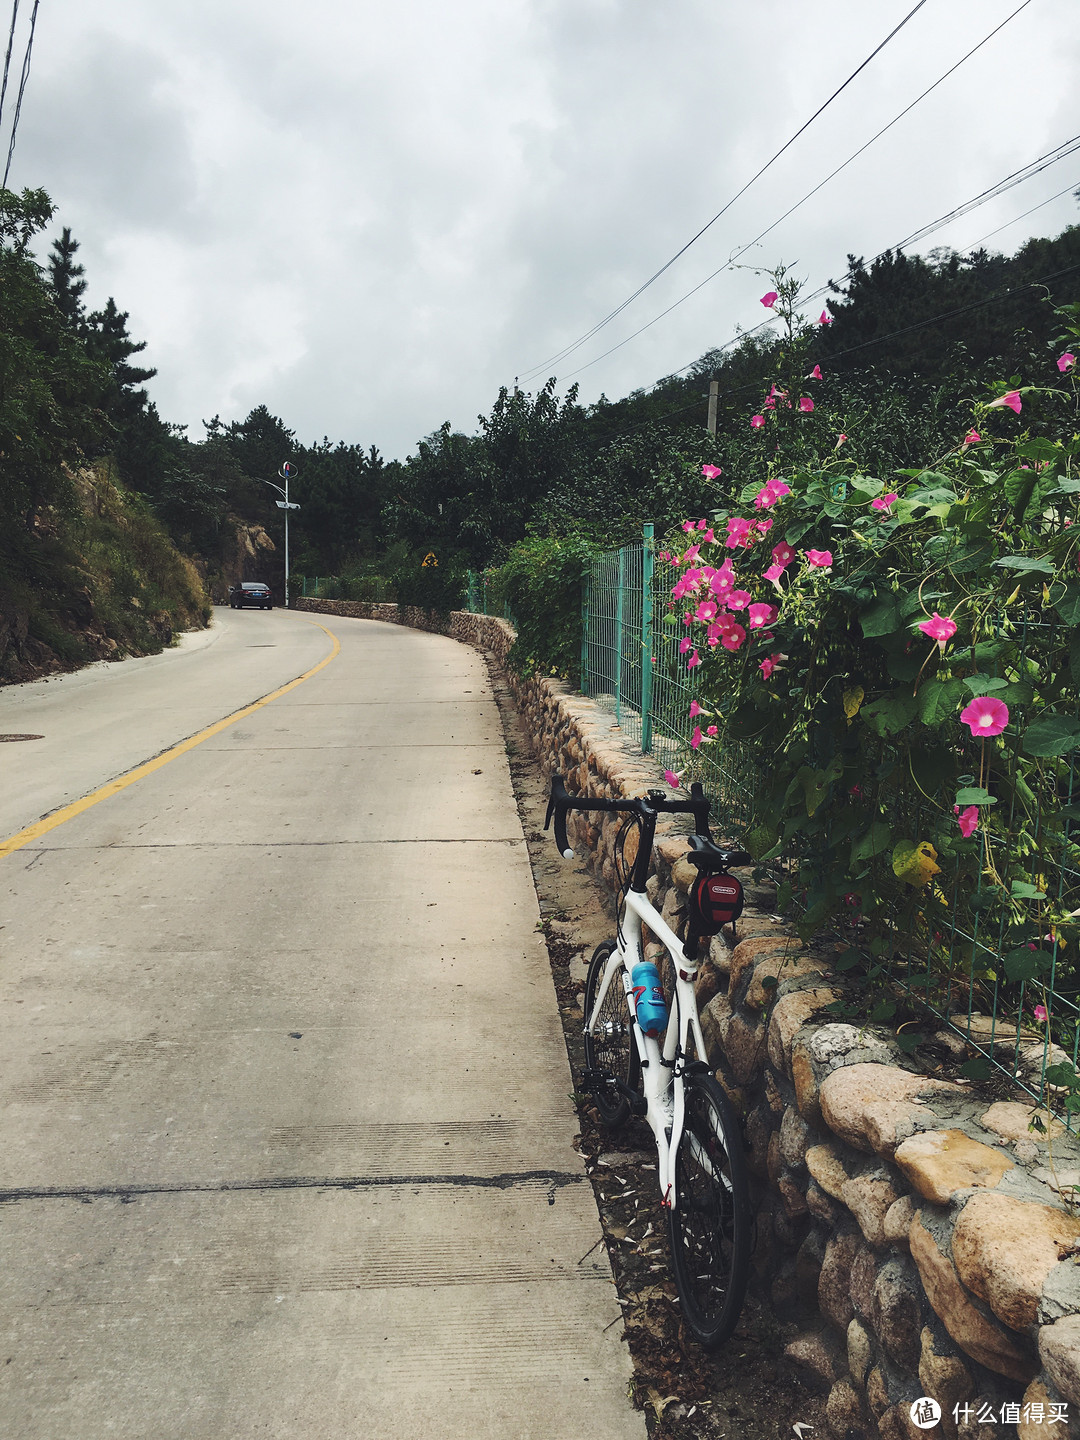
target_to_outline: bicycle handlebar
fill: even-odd
[[[574,853],[569,844],[565,819],[570,810],[616,812],[636,815],[643,824],[642,839],[648,842],[639,847],[638,859],[635,865],[635,878],[643,883],[658,813],[688,813],[694,816],[696,834],[709,839],[708,822],[710,803],[698,781],[692,784],[690,798],[686,800],[668,798],[662,791],[652,790],[644,797],[624,799],[608,799],[571,796],[566,789],[563,777],[556,774],[552,779],[550,796],[544,826],[547,831],[554,817],[556,843],[563,858],[571,859]]]

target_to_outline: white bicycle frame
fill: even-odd
[[[706,1052],[693,985],[700,962],[686,960],[682,942],[661,917],[644,892],[631,889],[626,893],[618,943],[608,960],[587,1025],[591,1034],[597,1024],[608,989],[619,975],[624,991],[641,1064],[647,1121],[656,1139],[662,1204],[676,1210],[678,1201],[674,1161],[684,1124],[684,1093],[681,1067],[689,1057],[688,1040],[691,1034],[697,1058],[704,1061]],[[642,921],[666,947],[673,962],[675,977],[674,999],[662,1045],[644,1034],[637,1022],[630,971],[643,958]]]

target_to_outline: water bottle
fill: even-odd
[[[642,961],[634,966],[631,973],[631,986],[635,1001],[637,1022],[645,1035],[656,1038],[664,1034],[668,1023],[668,1009],[664,996],[659,972],[656,964],[650,961]]]

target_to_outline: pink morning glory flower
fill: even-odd
[[[1064,352],[1057,360],[1057,367],[1062,374],[1067,370],[1074,367],[1076,363],[1076,356],[1070,352]]]
[[[681,783],[681,774],[669,770],[665,770],[664,775],[667,782],[673,789],[677,789]]]
[[[780,655],[770,655],[763,660],[759,667],[765,679],[769,678],[776,666],[780,658]]]
[[[810,372],[806,378],[819,379],[823,378],[820,366],[818,363],[811,372]]]
[[[714,724],[707,727],[706,733],[708,737],[716,737],[718,733],[718,726]]]
[[[739,649],[746,637],[746,631],[740,625],[734,625],[727,629],[721,638],[721,643],[727,650],[732,651]]]
[[[763,573],[762,577],[776,585],[779,580],[785,573],[785,566],[778,564],[773,564],[766,569]]]
[[[694,619],[703,622],[708,622],[715,618],[717,611],[717,606],[714,600],[705,600],[698,605],[694,613]]]
[[[954,805],[954,814],[956,814],[958,827],[965,838],[970,838],[977,828],[978,822],[978,807],[971,805],[961,812],[958,805]]]
[[[764,626],[773,624],[778,617],[779,613],[777,607],[766,603],[759,602],[748,606],[748,615],[751,629],[758,629]]]
[[[692,647],[692,643],[689,638],[684,636],[679,642],[678,651],[681,654],[685,654],[689,652]]]
[[[778,292],[770,291],[761,297],[760,303],[767,308],[773,308],[778,297]]]
[[[702,741],[702,732],[700,727],[695,727],[692,733],[690,742],[692,748],[696,750],[700,745]]]
[[[725,542],[726,548],[735,548],[753,543],[752,528],[752,522],[738,517],[731,517],[728,521],[728,535]]]
[[[819,324],[824,325],[831,325],[833,322],[833,317],[828,316],[827,311],[823,310],[819,318]]]
[[[691,701],[689,713],[690,718],[695,718],[702,714],[707,713],[695,698]]]
[[[683,522],[681,527],[685,534],[696,530],[696,522],[692,520],[688,520]]]
[[[757,414],[752,416],[750,422],[752,428],[759,429],[765,425],[765,415]]]
[[[971,428],[965,435],[963,443],[965,446],[977,443],[981,443],[982,438],[975,429]]]
[[[687,664],[688,670],[699,666],[703,663],[696,649],[695,648]]]
[[[835,449],[838,449],[842,444],[846,442],[848,438],[846,434],[841,433],[836,442]]]
[[[811,566],[819,568],[827,568],[831,566],[833,562],[833,557],[831,552],[827,551],[808,550],[806,553],[806,559]]]
[[[745,608],[750,602],[752,598],[750,594],[743,590],[734,590],[727,598],[727,604],[729,609],[734,610],[740,610]]]
[[[763,537],[772,527],[773,523],[772,519],[757,520],[754,524]],[[786,486],[783,493],[790,493]]]
[[[1000,408],[1007,407],[1019,414],[1022,408],[1022,404],[1020,395],[1018,391],[1011,391],[1006,394],[996,399],[989,404],[988,408]]]
[[[920,622],[918,627],[921,632],[937,642],[942,650],[949,639],[956,633],[957,625],[950,617],[942,617],[935,611],[930,619]]]
[[[793,547],[789,545],[786,541],[781,541],[772,550],[772,558],[780,566],[785,567],[793,561],[796,557],[796,553]]]
[[[968,726],[974,738],[994,737],[1001,734],[1007,726],[1009,719],[1009,711],[1004,702],[991,697],[976,697],[961,711],[960,720]]]
[[[888,512],[899,498],[898,493],[891,492],[887,494],[876,498],[871,503],[871,508],[880,511]]]
[[[1049,1017],[1046,1007],[1040,1004],[1034,1007],[1034,1015],[1036,1020],[1041,1023],[1046,1023]]]
[[[798,403],[798,407],[801,412],[808,413],[813,411],[815,407],[813,400],[809,397],[801,397]]]
[[[785,496],[791,494],[791,489],[782,480],[772,479],[758,492],[754,502],[756,508],[769,508]],[[763,529],[768,527],[758,522]]]
[[[711,480],[718,478],[722,473],[721,468],[710,464],[703,464],[701,468],[704,477]]]

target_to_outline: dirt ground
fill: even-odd
[[[824,1397],[811,1389],[782,1353],[794,1330],[779,1323],[766,1304],[751,1292],[735,1335],[716,1355],[708,1355],[686,1333],[668,1263],[667,1221],[659,1203],[653,1137],[643,1122],[633,1121],[617,1132],[601,1127],[588,1099],[581,1096],[579,1145],[592,1181],[623,1313],[625,1337],[633,1360],[632,1401],[644,1411],[651,1440],[791,1440],[824,1440]],[[548,788],[504,680],[493,666],[492,681],[500,708],[517,803],[529,849],[574,1080],[584,1068],[581,998],[588,960],[596,946],[614,933],[605,894],[582,860],[565,861],[558,855],[552,835],[543,831]]]

